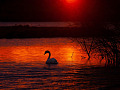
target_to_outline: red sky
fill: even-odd
[[[103,20],[120,20],[119,15],[120,17],[119,9],[120,5],[119,4],[120,1],[118,0],[77,0],[73,1],[69,0],[0,0],[0,21],[86,21]]]

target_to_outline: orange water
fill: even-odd
[[[53,39],[46,38],[48,39],[43,38],[41,39],[9,39],[1,39],[0,42],[1,43],[0,48],[0,60],[3,61],[1,60],[8,62],[10,61],[18,63],[28,63],[33,64],[38,63],[45,64],[45,63],[47,59],[48,55],[44,55],[44,53],[47,49],[48,50],[50,51],[52,55],[51,58],[56,58],[60,64],[84,64],[87,60],[88,57],[86,53],[80,46],[80,45],[75,42],[74,42],[68,38],[51,38]],[[91,60],[92,64],[99,64],[99,60],[92,58]],[[84,59],[82,58],[83,56],[84,58]]]
[[[0,72],[1,70],[0,77],[0,86],[1,90],[6,90],[15,89],[13,90],[20,89],[32,89],[36,90],[47,89],[55,90],[53,89],[75,89],[73,88],[80,89],[78,88],[84,89],[84,88],[88,89],[93,88],[97,88],[97,86],[92,85],[94,86],[89,85],[90,83],[89,76],[85,75],[93,73],[88,70],[87,72],[82,69],[84,67],[90,65],[100,65],[99,60],[94,59],[96,58],[91,58],[91,62],[86,63],[87,61],[87,57],[88,57],[84,50],[75,42],[68,38],[42,38],[40,39],[1,39],[0,42]],[[44,55],[45,50],[49,50],[51,53],[51,58],[55,58],[58,62],[60,64],[56,65],[46,65],[45,63],[47,59],[48,55],[49,54]],[[104,64],[104,63],[105,62],[101,63]]]

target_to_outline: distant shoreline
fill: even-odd
[[[80,23],[81,22],[0,22],[0,27],[3,26],[3,27],[12,26],[27,26],[25,25],[32,27],[79,27]]]
[[[0,27],[0,36],[1,40],[3,38],[13,39],[11,38],[45,38],[50,37],[48,38],[55,37],[98,37],[105,36],[109,36],[113,34],[114,33],[103,29],[98,29],[100,30],[91,28],[74,27],[37,27],[21,26],[9,26],[7,27]]]

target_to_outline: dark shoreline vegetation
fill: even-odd
[[[25,38],[46,38],[50,37],[48,38],[57,37],[91,37],[95,36],[93,37],[109,36],[113,35],[113,32],[108,30],[103,29],[105,28],[100,29],[102,28],[91,28],[75,27],[30,27],[27,25],[25,26],[6,26],[6,27],[4,26],[0,27],[0,38],[5,38],[9,39],[16,38],[22,38],[20,39]]]
[[[19,38],[17,39],[32,38],[48,38],[63,37],[67,37],[74,41],[75,42],[77,42],[87,54],[88,56],[88,61],[86,63],[90,62],[92,56],[93,56],[97,53],[99,53],[100,61],[101,63],[104,58],[106,61],[105,66],[116,67],[120,67],[120,39],[119,41],[120,35],[119,37],[120,29],[119,24],[114,23],[114,28],[108,28],[103,25],[86,26],[84,27],[31,27],[27,25],[23,26],[19,25],[20,26],[14,26],[0,27],[0,38],[12,39]],[[97,57],[96,59],[98,59]],[[80,38],[82,39],[79,39]]]

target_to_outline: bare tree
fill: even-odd
[[[72,41],[77,42],[81,47],[83,51],[85,51],[88,56],[86,63],[88,63],[89,60],[90,63],[91,64],[90,58],[91,58],[92,51],[94,43],[94,39],[93,38],[91,39],[81,38],[83,39],[77,38],[72,38]],[[85,57],[81,56],[83,58],[87,58]]]

